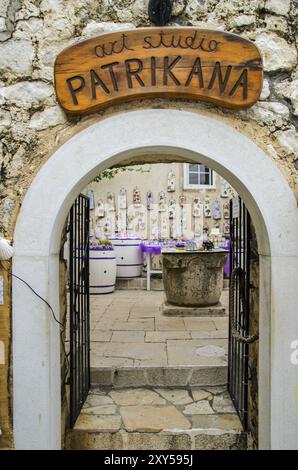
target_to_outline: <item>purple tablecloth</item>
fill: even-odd
[[[158,255],[161,253],[161,249],[165,247],[174,247],[176,246],[176,242],[153,242],[145,241],[140,244],[141,249],[144,253],[148,253],[154,255]]]
[[[229,277],[230,265],[230,256],[229,252],[230,248],[230,240],[227,240],[225,245],[218,245],[218,247],[224,249],[228,251],[228,254],[226,262],[224,268],[224,273],[225,277]]]
[[[161,252],[162,248],[167,247],[176,247],[176,242],[155,242],[145,241],[140,243],[140,247],[142,251],[142,252],[151,254],[152,255],[157,255],[161,254]],[[224,267],[224,273],[225,277],[229,277],[229,273],[230,259],[229,253],[228,252],[227,260]],[[225,245],[218,245],[218,247],[226,250],[229,251],[230,243],[228,239]]]

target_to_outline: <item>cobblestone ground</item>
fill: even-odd
[[[89,393],[88,397],[76,424],[76,429],[87,430],[95,427],[97,431],[115,432],[121,429],[140,432],[158,432],[165,429],[184,429],[209,428],[219,428],[223,430],[241,430],[241,426],[230,398],[225,387],[210,387],[206,388],[172,389],[162,388],[148,389],[144,388],[93,390]]]
[[[156,291],[123,291],[119,290],[110,295],[91,297],[91,368],[101,367],[154,366],[199,366],[226,365],[227,358],[228,315],[221,316],[203,317],[171,317],[163,315],[160,308],[164,300],[164,293]],[[222,295],[221,302],[227,309],[228,297],[228,291],[224,290]]]
[[[213,449],[229,450],[246,448],[246,437],[225,386],[207,387],[169,388],[154,387],[150,388],[128,388],[116,390],[112,388],[98,389],[91,390],[85,404],[73,430],[68,435],[68,448],[75,449],[151,449],[174,449],[178,450]]]

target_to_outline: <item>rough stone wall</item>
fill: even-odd
[[[93,116],[81,118],[67,118],[56,102],[53,85],[53,66],[56,55],[64,48],[82,38],[89,38],[103,32],[149,24],[147,13],[147,0],[2,0],[0,7],[0,133],[1,137],[0,156],[0,208],[1,212],[0,233],[11,237],[19,204],[38,169],[60,144],[89,124],[115,111],[152,106],[152,101],[144,100],[112,108]],[[174,7],[172,24],[187,25],[227,30],[239,34],[256,42],[263,55],[266,76],[261,101],[247,111],[224,111],[209,105],[181,101],[156,99],[153,106],[185,108],[221,119],[253,138],[283,171],[291,186],[297,190],[298,148],[298,138],[295,129],[297,125],[298,105],[297,39],[295,35],[298,18],[298,2],[293,0],[174,0]]]
[[[297,133],[298,99],[297,36],[298,0],[174,0],[174,6],[172,24],[193,26],[230,31],[255,41],[264,57],[265,78],[263,91],[259,102],[248,110],[238,112],[220,109],[207,104],[170,99],[143,100],[117,106],[84,118],[68,118],[59,107],[55,98],[53,84],[53,66],[56,55],[64,48],[83,38],[89,38],[103,32],[149,25],[147,14],[147,0],[1,0],[0,5],[0,222],[0,234],[12,239],[16,216],[25,193],[38,170],[60,145],[79,131],[104,117],[119,111],[150,107],[187,109],[221,120],[248,136],[263,149],[282,171],[294,192],[298,196],[297,176],[298,172],[298,137]]]

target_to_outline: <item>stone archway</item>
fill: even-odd
[[[298,302],[298,218],[296,201],[287,183],[273,162],[249,139],[223,123],[194,113],[175,110],[140,110],[109,117],[85,129],[60,147],[38,173],[27,193],[15,228],[13,272],[26,279],[59,313],[58,256],[62,227],[73,200],[99,171],[138,155],[152,154],[171,155],[206,164],[214,169],[230,182],[242,197],[251,215],[256,228],[260,255],[260,287],[259,440],[261,448],[282,449],[297,448],[298,423],[296,366],[290,363],[291,342],[298,338],[297,306]],[[59,328],[53,321],[46,306],[42,303],[24,286],[16,280],[13,284],[14,437],[16,449],[59,449],[61,445],[60,420],[60,357]]]

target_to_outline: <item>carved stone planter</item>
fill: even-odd
[[[163,276],[164,286],[167,302],[177,305],[192,306],[210,306],[218,303],[223,289],[223,270],[228,253],[225,251],[212,251],[180,252],[163,252]]]

